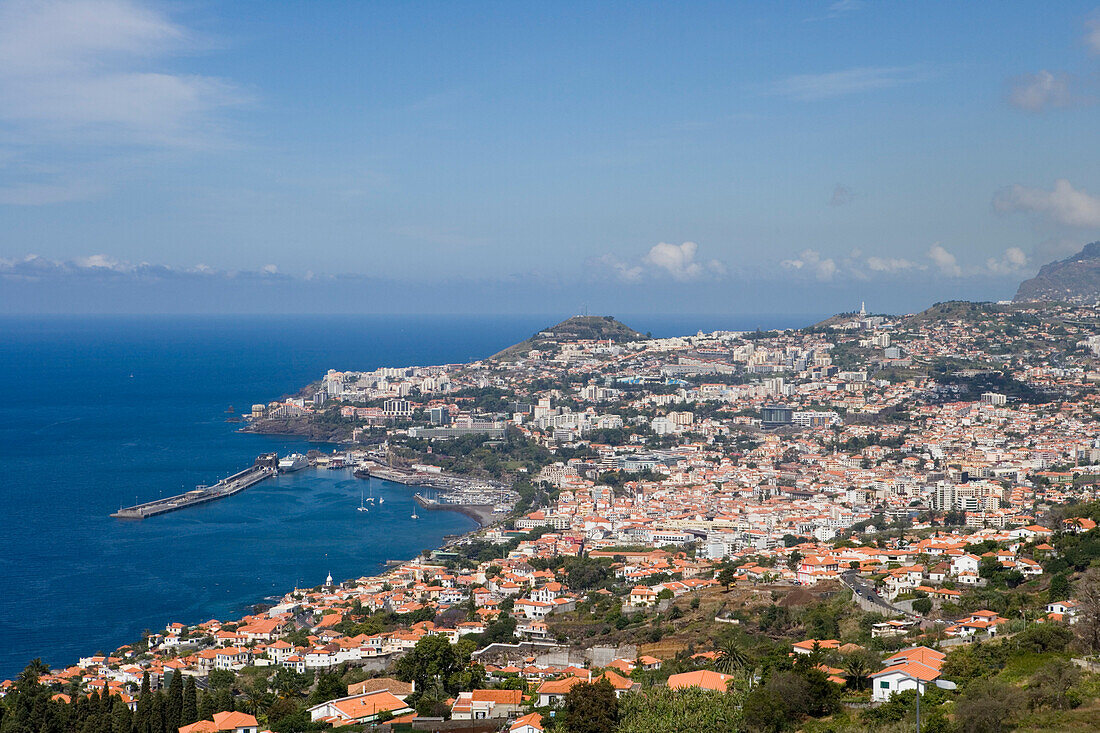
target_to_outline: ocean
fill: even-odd
[[[407,559],[477,525],[459,513],[425,512],[412,521],[412,489],[371,479],[374,494],[387,500],[367,513],[355,511],[368,484],[343,471],[305,470],[262,483],[234,497],[142,521],[113,520],[107,515],[123,506],[207,484],[249,465],[259,453],[333,448],[296,439],[236,433],[240,425],[225,420],[231,414],[294,392],[330,368],[367,370],[379,367],[463,362],[487,356],[558,320],[558,316],[463,317],[285,316],[82,316],[24,317],[0,316],[0,473],[0,679],[14,677],[31,658],[40,657],[54,668],[74,664],[79,657],[115,649],[173,621],[188,623],[241,616],[255,604],[298,587],[318,586],[329,572],[338,580],[378,573],[389,559]],[[704,330],[792,327],[814,322],[812,316],[649,316],[623,320],[639,330],[667,336]]]

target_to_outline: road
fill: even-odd
[[[897,614],[909,617],[914,615],[893,605],[879,595],[875,588],[874,583],[863,578],[853,571],[841,574],[841,581],[858,595],[875,606],[883,613],[891,615]]]

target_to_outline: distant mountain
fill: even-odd
[[[623,343],[635,340],[645,340],[646,336],[632,329],[610,316],[574,316],[535,334],[526,340],[495,354],[492,358],[508,360],[521,358],[534,349],[542,350],[552,348],[559,340],[609,340],[615,343]]]
[[[1014,299],[1017,302],[1040,301],[1051,301],[1090,304],[1100,303],[1100,241],[1085,245],[1081,252],[1063,260],[1050,263],[1043,266],[1035,277],[1022,282]]]

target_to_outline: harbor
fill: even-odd
[[[279,471],[277,454],[273,453],[259,455],[254,464],[248,468],[221,480],[213,486],[200,486],[193,490],[180,494],[120,509],[109,516],[120,519],[142,519],[171,512],[228,497],[239,493],[264,480],[275,476]]]

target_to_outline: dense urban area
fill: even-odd
[[[1100,317],[1088,305],[948,302],[907,317],[872,315],[863,308],[800,330],[704,333],[655,339],[608,318],[578,315],[482,362],[329,372],[295,396],[253,407],[246,430],[301,435],[341,447],[309,456],[314,466],[332,464],[441,489],[439,502],[481,510],[482,528],[373,577],[340,580],[293,592],[243,618],[167,624],[136,642],[52,670],[37,659],[0,688],[0,730],[135,733],[291,732],[328,729],[618,733],[689,731],[910,731],[991,731],[1096,730],[1100,721],[1100,422]]]

